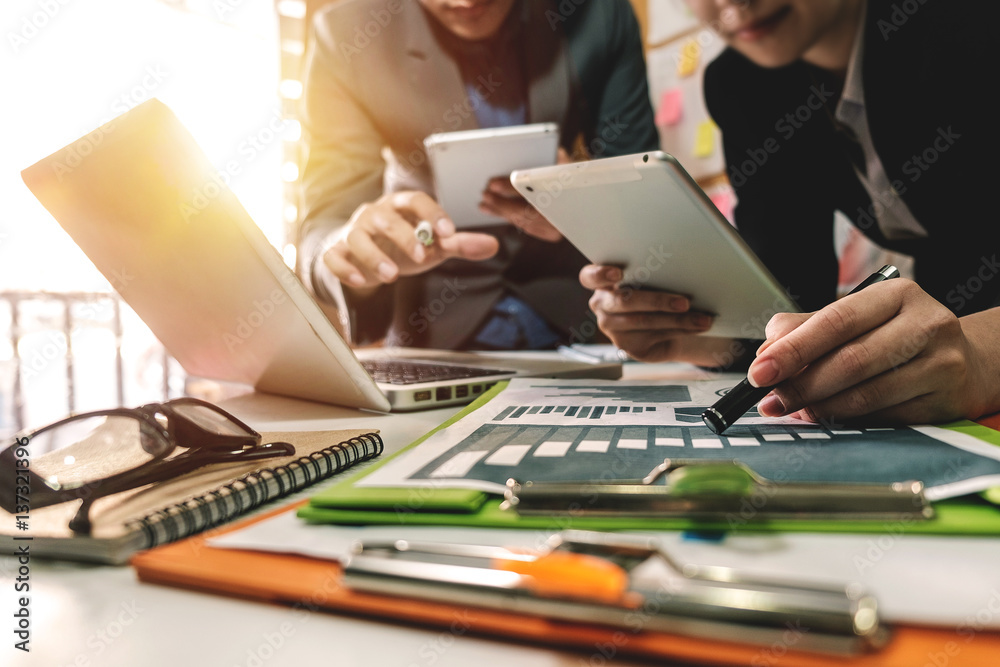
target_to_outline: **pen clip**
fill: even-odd
[[[571,513],[578,516],[622,516],[683,518],[701,521],[725,521],[730,528],[734,520],[741,524],[778,519],[898,520],[931,518],[935,512],[925,497],[922,482],[910,481],[882,484],[842,484],[822,482],[774,482],[766,479],[738,460],[666,459],[641,480],[553,482],[508,480],[501,508],[527,515]]]

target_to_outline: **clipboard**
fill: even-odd
[[[629,531],[660,530],[757,531],[876,533],[885,531],[885,517],[876,516],[862,520],[855,517],[775,517],[741,504],[715,518],[696,517],[685,511],[673,516],[619,513],[550,512],[522,513],[503,508],[504,498],[476,490],[451,488],[361,487],[356,482],[488,402],[506,388],[507,382],[501,382],[464,409],[393,456],[386,458],[357,475],[318,492],[298,512],[298,516],[309,522],[357,525],[383,524],[466,526],[550,530],[557,524],[562,528]],[[1000,535],[1000,507],[989,500],[994,494],[986,493],[933,502],[933,517],[923,516],[924,510],[900,514],[892,523],[903,527],[908,534]],[[951,428],[981,435],[986,428],[1000,442],[1000,434],[993,433],[993,426],[1000,425],[1000,415],[979,424],[967,421],[956,422]]]
[[[736,570],[720,567],[681,566],[652,539],[634,535],[569,530],[553,536],[542,550],[528,551],[470,544],[414,543],[403,539],[382,543],[357,543],[353,557],[344,566],[344,584],[356,590],[492,609],[571,622],[580,622],[627,630],[640,624],[642,631],[666,632],[710,640],[720,638],[766,647],[781,642],[789,626],[810,628],[796,642],[801,651],[839,655],[859,655],[879,650],[889,642],[890,631],[879,621],[877,600],[858,584],[839,586],[748,577]]]
[[[201,535],[141,553],[131,560],[140,581],[274,603],[308,611],[323,611],[388,619],[422,627],[453,628],[458,618],[471,634],[578,651],[591,655],[599,645],[613,649],[615,655],[713,665],[751,664],[763,654],[760,646],[717,638],[707,640],[667,632],[626,630],[584,621],[563,621],[493,609],[429,600],[385,595],[344,586],[343,568],[337,563],[295,555],[213,548],[206,543],[212,536],[240,529],[285,511],[293,511],[302,504],[294,504],[227,527],[210,535]],[[853,667],[913,667],[947,651],[948,667],[976,667],[993,663],[1000,652],[1000,633],[894,625],[890,641],[880,650],[850,658]],[[845,664],[844,657],[800,651],[794,642],[783,642],[780,651],[767,652],[768,664],[774,667],[838,667]]]

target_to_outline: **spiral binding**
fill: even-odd
[[[281,497],[345,469],[356,463],[370,459],[380,454],[384,447],[381,437],[375,433],[367,433],[299,458],[286,464],[248,473],[223,486],[159,510],[127,524],[127,530],[141,529],[145,537],[144,549],[173,541],[216,526],[230,519],[253,509],[273,499]],[[270,481],[278,487],[272,494]]]

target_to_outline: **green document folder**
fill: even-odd
[[[934,502],[935,517],[927,520],[910,519],[861,521],[790,519],[765,521],[737,519],[729,522],[707,522],[675,517],[597,516],[574,516],[570,513],[550,516],[522,516],[513,511],[500,509],[502,498],[484,491],[451,488],[379,487],[358,487],[356,482],[424,441],[434,433],[456,422],[494,398],[508,385],[502,381],[453,417],[397,453],[355,476],[315,494],[297,515],[308,522],[355,525],[422,525],[488,527],[555,531],[570,528],[580,529],[645,531],[660,530],[789,531],[814,532],[1000,535],[1000,507],[987,499],[1000,499],[997,490]],[[1000,432],[964,419],[944,427],[961,431],[1000,446]]]

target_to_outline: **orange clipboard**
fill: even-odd
[[[951,667],[978,667],[995,663],[1000,651],[1000,632],[972,632],[968,629],[919,627],[893,624],[891,641],[878,652],[852,657],[831,656],[795,650],[794,638],[772,650],[767,647],[734,643],[720,639],[709,641],[659,632],[641,631],[634,632],[595,625],[566,622],[487,609],[353,591],[342,584],[342,567],[335,562],[294,555],[216,548],[206,544],[206,540],[218,534],[233,531],[301,506],[302,501],[227,527],[138,554],[131,561],[140,581],[287,605],[311,611],[365,615],[423,626],[452,628],[457,622],[474,634],[591,653],[599,646],[615,655],[697,662],[710,665],[751,664],[765,656],[769,665],[793,667],[833,667],[848,664],[863,667],[911,667],[944,660]]]

